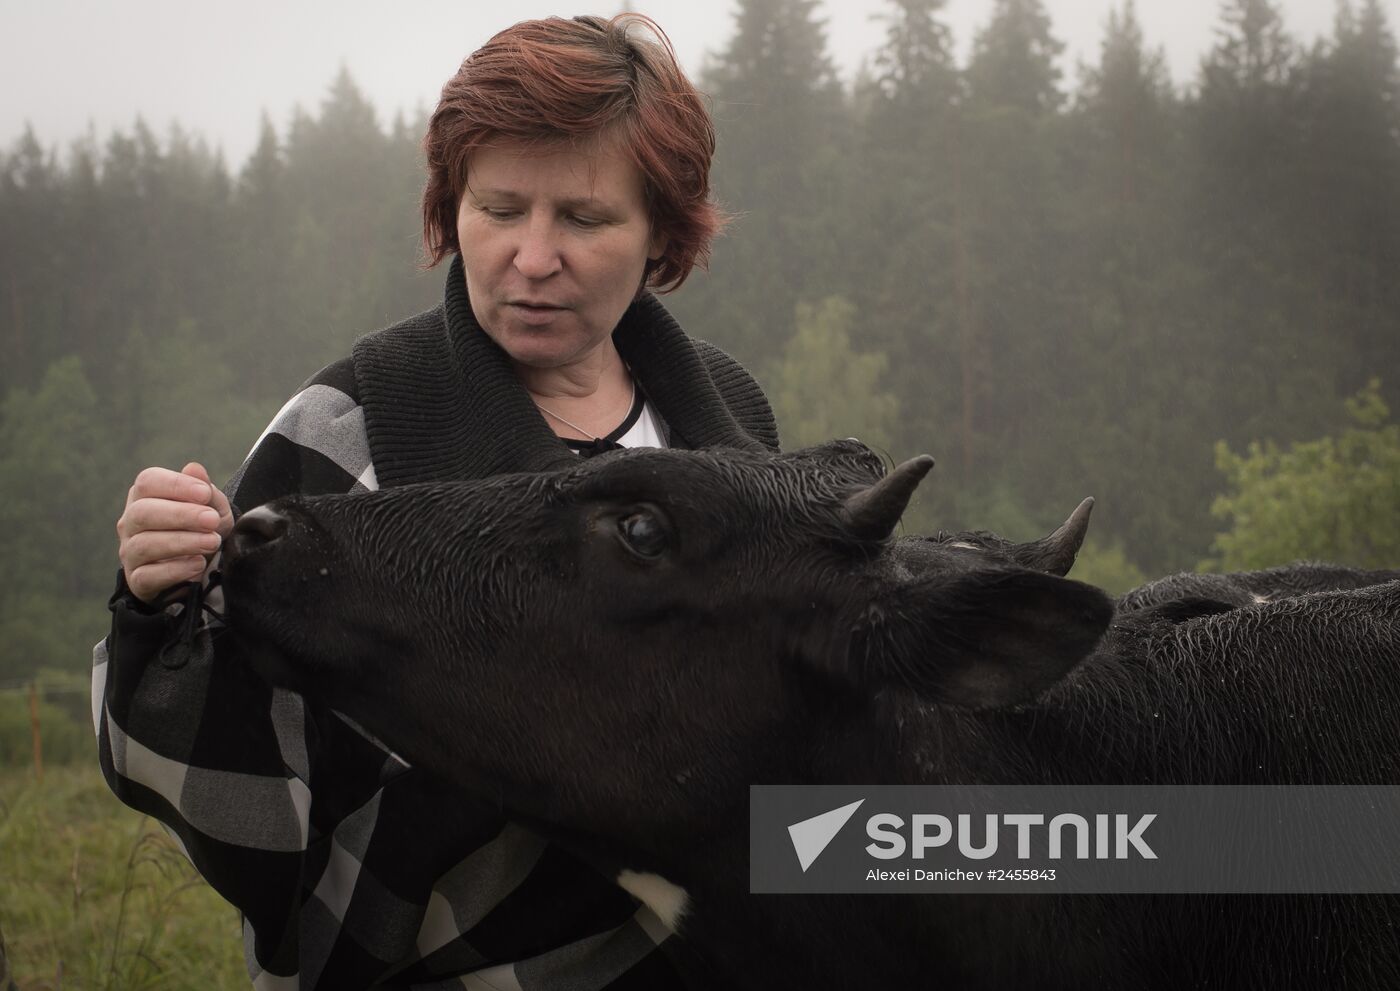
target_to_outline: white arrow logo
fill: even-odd
[[[864,799],[790,825],[788,830],[803,872],[814,862],[863,803]]]

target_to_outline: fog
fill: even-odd
[[[174,121],[222,149],[229,164],[238,165],[254,147],[262,111],[282,130],[297,104],[314,111],[342,64],[387,121],[400,110],[410,114],[435,102],[438,88],[465,56],[501,28],[521,18],[621,9],[619,4],[567,7],[531,0],[509,4],[432,0],[406,8],[374,3],[313,0],[291,4],[254,0],[235,6],[153,0],[116,4],[77,0],[53,0],[43,3],[9,3],[0,19],[0,145],[9,146],[29,122],[44,145],[61,147],[93,127],[99,140],[115,128],[127,129],[139,115],[160,134]],[[1138,13],[1148,44],[1161,47],[1177,85],[1191,85],[1218,19],[1219,0],[1139,0]],[[709,53],[722,49],[733,30],[732,4],[703,4],[681,0],[632,0],[630,8],[653,16],[670,36],[684,65],[695,75]],[[829,0],[819,5],[827,22],[828,47],[847,80],[884,35],[878,15],[887,5],[875,1]],[[1074,82],[1080,60],[1094,60],[1111,0],[1046,0],[1057,37],[1067,45],[1060,62],[1067,82]],[[1280,0],[1289,31],[1306,45],[1331,28],[1335,8],[1329,0]],[[991,0],[949,0],[941,19],[951,26],[961,62],[990,13]],[[1392,23],[1399,3],[1386,0]]]

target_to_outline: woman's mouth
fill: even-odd
[[[546,325],[552,323],[560,313],[566,312],[567,308],[556,304],[539,301],[521,300],[508,302],[508,307],[518,320],[531,325]]]

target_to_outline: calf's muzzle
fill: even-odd
[[[289,521],[287,516],[266,506],[259,506],[243,514],[238,520],[224,545],[225,560],[234,559],[276,541],[287,532]]]

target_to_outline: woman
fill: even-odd
[[[94,706],[104,772],[119,798],[167,822],[203,875],[243,912],[246,957],[255,988],[356,988],[386,981],[408,986],[464,976],[466,987],[664,987],[674,983],[656,918],[613,883],[495,812],[410,768],[345,719],[259,681],[217,628],[196,630],[197,605],[162,607],[184,582],[199,580],[236,513],[283,494],[357,491],[412,482],[551,470],[600,449],[651,445],[777,448],[777,433],[767,401],[748,374],[718,349],[687,337],[646,288],[674,289],[705,256],[721,221],[707,189],[713,126],[669,48],[634,36],[644,17],[527,21],[504,31],[469,58],[445,87],[425,140],[429,176],[423,203],[425,245],[434,264],[451,257],[443,305],[358,341],[351,356],[320,371],[284,407],[222,494],[195,463],[178,472],[151,467],[137,476],[118,526],[123,577],[112,603],[113,632],[94,657]]]

